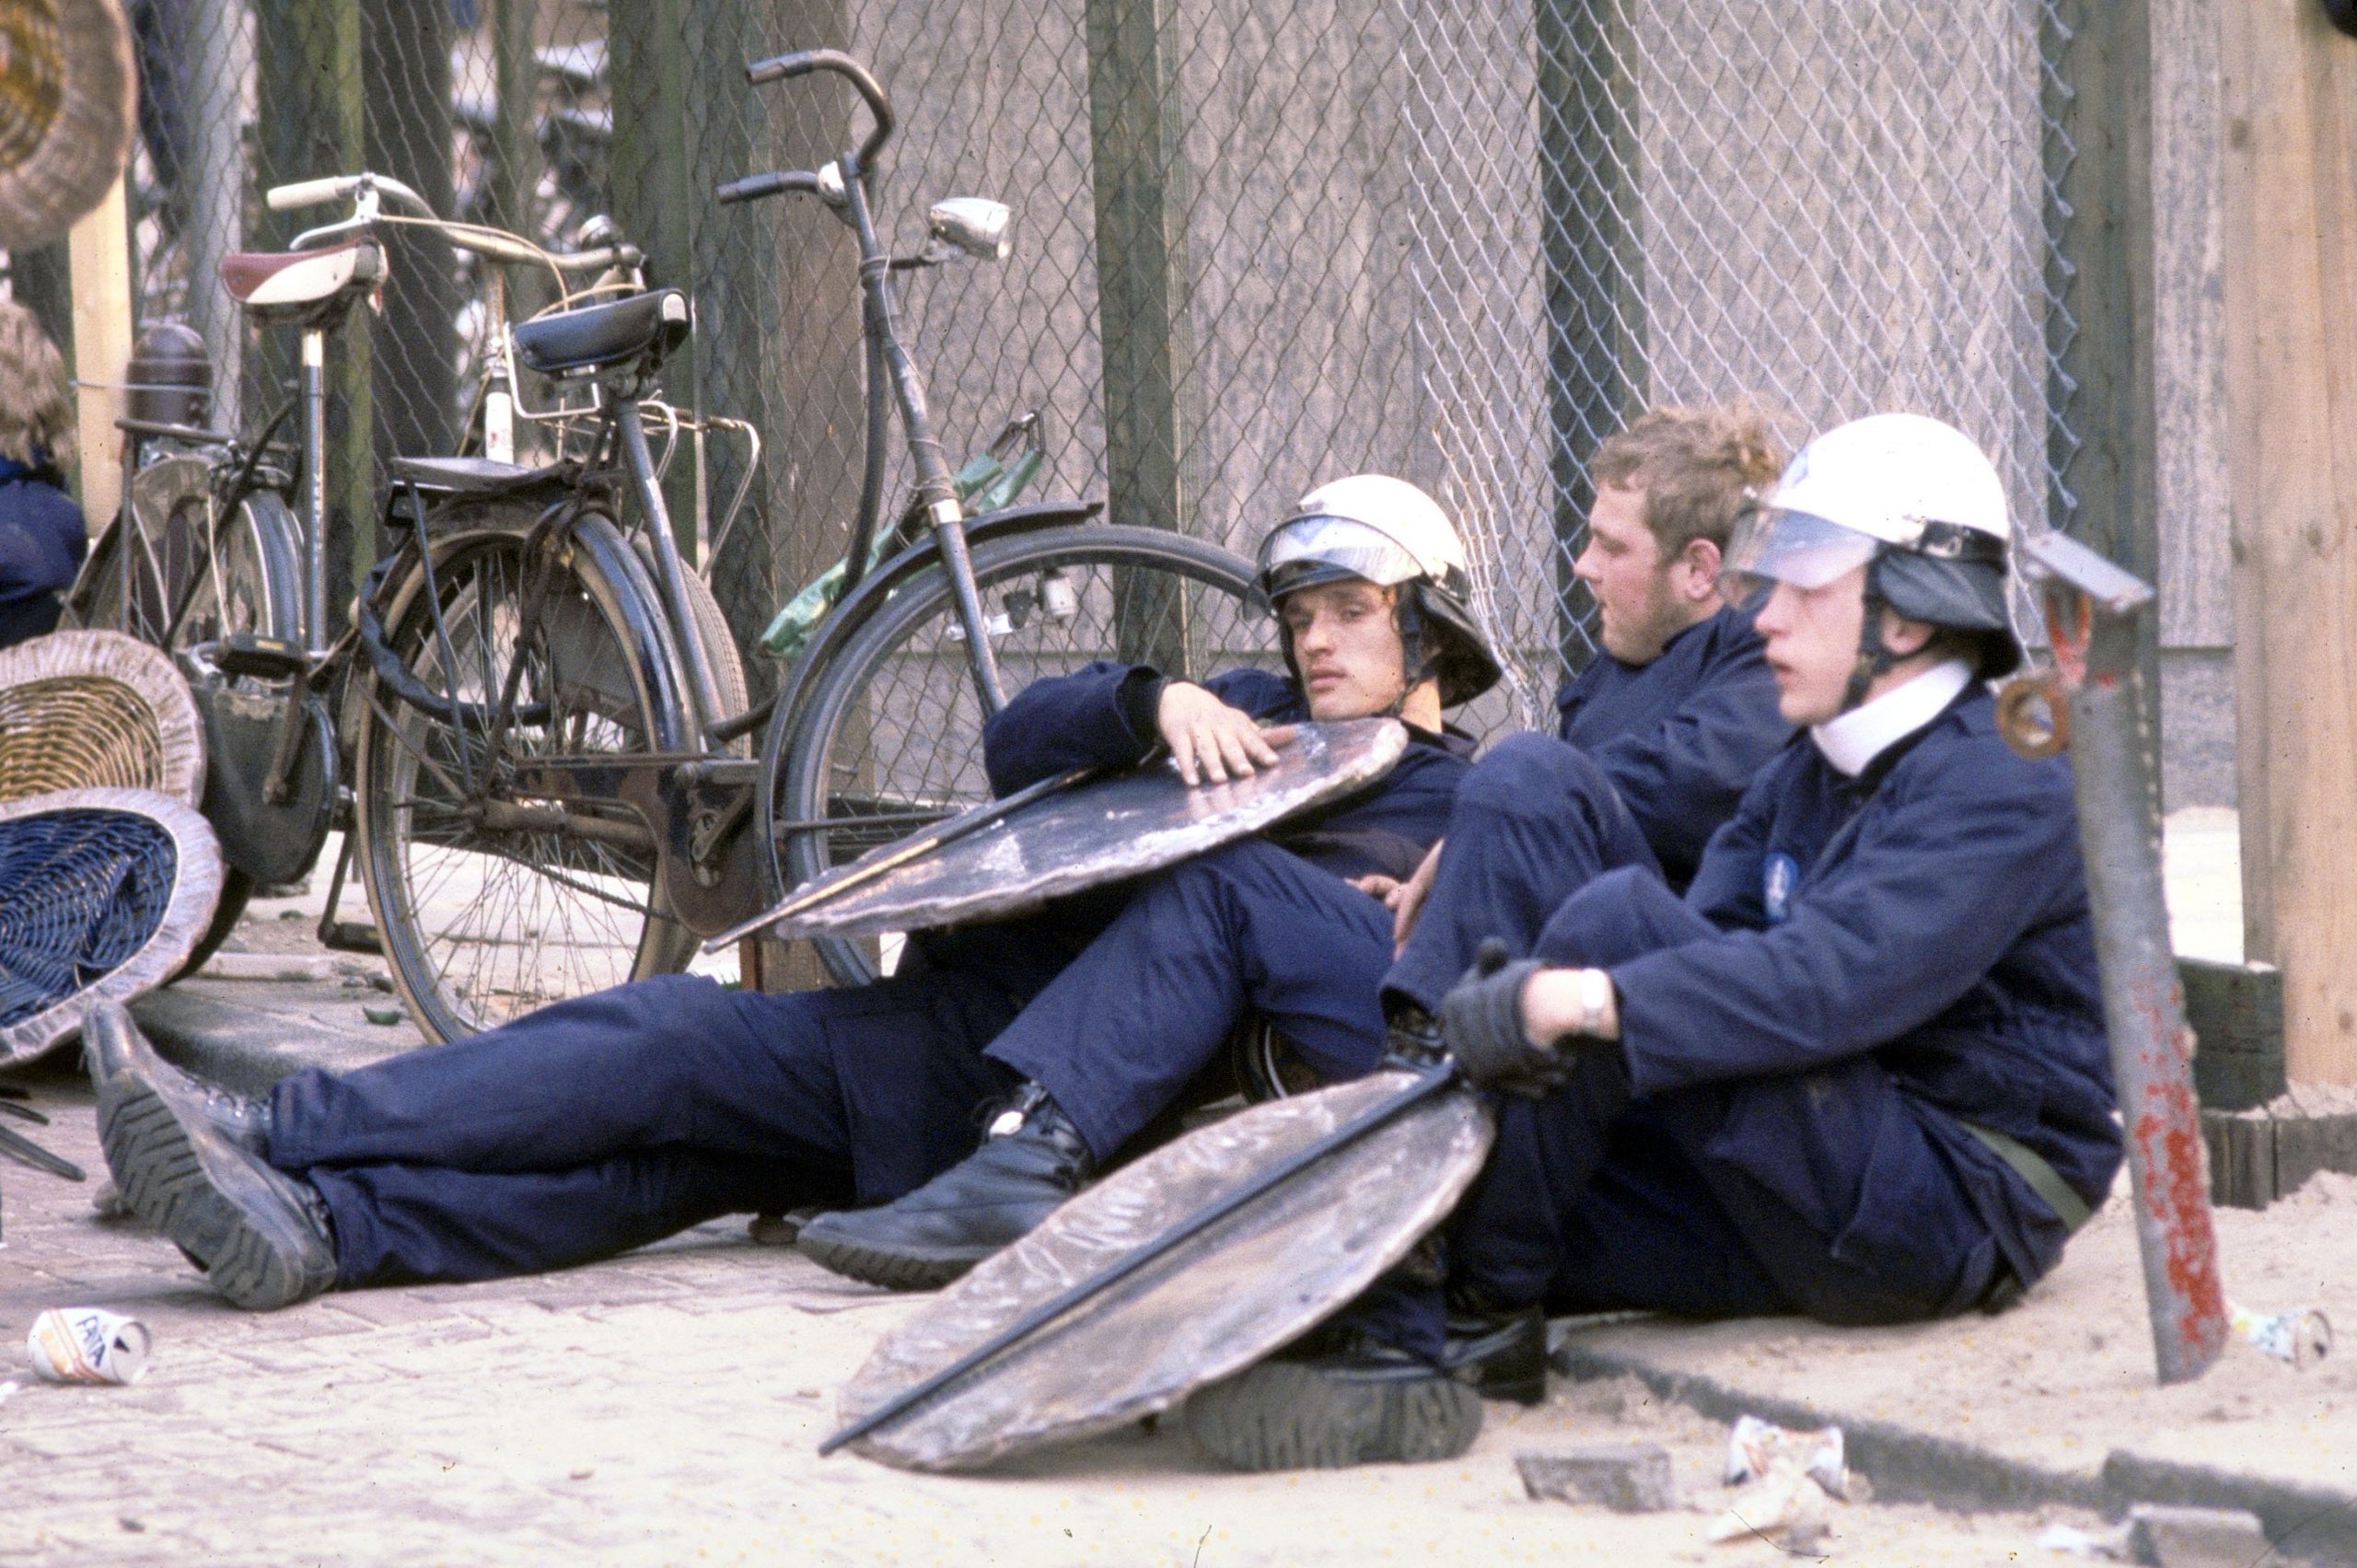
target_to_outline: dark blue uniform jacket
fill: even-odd
[[[1035,681],[984,727],[985,761],[991,786],[1000,796],[1077,765],[1125,768],[1142,761],[1159,742],[1152,713],[1161,677],[1147,668],[1098,660],[1068,676]],[[1385,777],[1345,797],[1289,819],[1266,836],[1336,876],[1349,877],[1376,872],[1405,879],[1445,830],[1450,803],[1476,747],[1471,738],[1453,731],[1435,734],[1410,726],[1410,745]],[[1224,702],[1267,724],[1306,722],[1311,714],[1296,684],[1270,671],[1247,668],[1214,676],[1202,684]]]
[[[2070,775],[2063,761],[2025,761],[1995,732],[1991,697],[1976,683],[1925,728],[1892,746],[1854,780],[1843,777],[1801,736],[1759,776],[1710,845],[1686,900],[1724,935],[1646,954],[1614,969],[1626,1058],[1639,1096],[1715,1080],[1786,1073],[1871,1052],[1919,1108],[2020,1277],[2036,1280],[2060,1253],[2061,1229],[2039,1209],[2017,1213],[2019,1188],[1956,1121],[1969,1121],[2010,1134],[2039,1152],[2090,1204],[2101,1203],[2121,1157]]]
[[[1687,887],[1713,832],[1732,815],[1747,785],[1793,732],[1777,712],[1777,692],[1748,610],[1728,606],[1673,636],[1655,661],[1635,667],[1601,653],[1558,693],[1559,736],[1588,754],[1614,784],[1674,889]]]
[[[0,458],[0,646],[11,645],[53,630],[60,616],[62,592],[70,586],[88,548],[82,512],[59,485],[54,471]]]

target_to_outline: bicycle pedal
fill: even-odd
[[[308,668],[308,656],[300,645],[289,640],[246,632],[235,632],[215,645],[214,663],[224,674],[235,677],[249,676],[269,679],[290,679]]]

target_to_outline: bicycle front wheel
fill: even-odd
[[[690,745],[690,724],[643,575],[610,523],[595,517],[576,522],[565,539],[481,530],[436,547],[432,594],[415,568],[385,615],[387,648],[435,703],[419,703],[379,676],[369,677],[355,747],[355,817],[366,888],[397,983],[415,1019],[432,1038],[446,1040],[494,1026],[545,1004],[683,967],[693,952],[693,935],[663,913],[655,849],[644,823],[620,802],[537,798],[518,785],[517,770],[535,759],[676,751]]]
[[[785,889],[988,798],[981,744],[983,712],[967,668],[963,634],[946,571],[935,563],[901,588],[852,637],[799,705],[788,755],[765,755],[760,794],[779,887]],[[1245,664],[1283,669],[1273,621],[1246,561],[1225,549],[1159,529],[1083,524],[979,543],[971,554],[1003,683],[1010,694],[1039,679],[1069,673],[1097,658],[1150,664],[1175,679],[1199,679]],[[843,984],[862,983],[894,962],[898,941],[821,940],[815,944],[831,976]]]

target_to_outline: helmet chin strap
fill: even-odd
[[[1863,599],[1864,611],[1857,655],[1845,688],[1840,713],[1851,712],[1864,703],[1872,683],[1897,663],[1900,656],[1885,646],[1882,635],[1882,613],[1887,605],[1879,596],[1869,591]]]
[[[1400,717],[1409,696],[1424,681],[1436,674],[1436,659],[1424,650],[1424,619],[1414,583],[1401,584],[1395,591],[1394,623],[1402,645],[1402,684],[1398,697],[1376,716]]]

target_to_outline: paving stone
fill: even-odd
[[[1643,1513],[1671,1508],[1675,1504],[1675,1481],[1668,1450],[1656,1444],[1604,1444],[1515,1453],[1515,1463],[1528,1495],[1534,1500],[1555,1499],[1596,1503],[1620,1513]]]
[[[2257,1516],[2246,1511],[2140,1503],[2131,1510],[2129,1543],[2133,1562],[2160,1568],[2247,1568],[2271,1556],[2271,1549]]]

